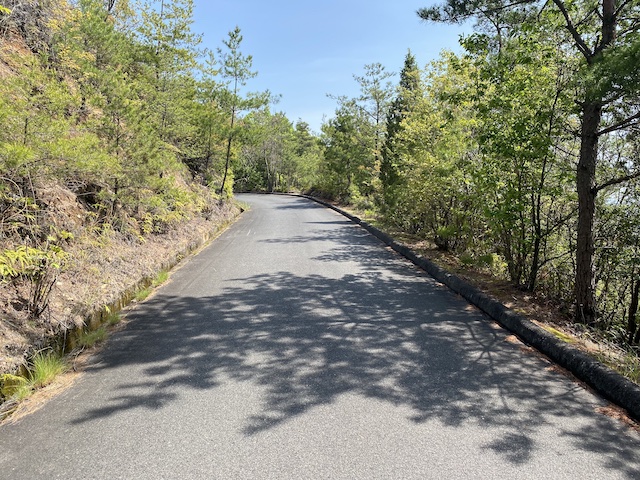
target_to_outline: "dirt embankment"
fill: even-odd
[[[70,232],[74,235],[63,247],[69,255],[55,282],[47,309],[37,319],[29,318],[24,299],[28,297],[29,285],[8,281],[0,282],[0,373],[14,373],[36,351],[51,343],[54,338],[84,324],[90,316],[119,300],[125,292],[129,292],[145,278],[152,278],[161,270],[173,265],[188,253],[204,243],[240,213],[240,208],[230,202],[217,205],[205,217],[199,216],[175,226],[162,234],[151,234],[143,238],[121,233],[106,225],[92,222],[91,214],[70,191],[58,185],[52,185],[37,192],[46,206],[51,223],[59,230]]]

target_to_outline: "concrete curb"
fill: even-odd
[[[503,304],[427,259],[415,253],[405,245],[399,243],[387,234],[357,217],[325,201],[306,195],[297,195],[323,205],[343,215],[364,228],[394,250],[421,268],[434,278],[477,307],[496,321],[502,326],[516,335],[525,343],[534,348],[587,384],[609,400],[623,408],[636,420],[640,421],[640,386],[619,374],[587,354],[562,341],[524,317],[507,308]]]

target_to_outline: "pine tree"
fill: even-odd
[[[220,67],[219,74],[224,82],[224,88],[221,97],[221,105],[226,109],[229,120],[227,133],[224,172],[219,192],[220,196],[224,194],[230,170],[233,141],[237,133],[236,119],[241,111],[257,109],[269,103],[270,96],[269,92],[257,94],[248,94],[244,97],[241,93],[241,88],[246,86],[248,80],[256,76],[257,72],[251,70],[253,60],[251,55],[244,56],[240,49],[243,39],[240,28],[236,26],[234,30],[229,32],[228,39],[223,41],[226,50],[218,49]]]
[[[402,122],[413,109],[417,100],[421,96],[419,71],[414,55],[409,51],[406,56],[403,68],[400,74],[400,81],[396,98],[392,102],[386,119],[386,137],[382,151],[382,159],[380,169],[380,176],[383,190],[384,202],[387,207],[392,207],[395,202],[394,192],[401,180],[401,172],[404,168],[402,155],[399,151],[398,136],[403,129]]]

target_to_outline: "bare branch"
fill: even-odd
[[[506,5],[502,5],[501,7],[497,7],[492,9],[485,10],[481,10],[482,13],[486,15],[488,14],[500,12],[515,6],[535,3],[535,0],[519,0],[521,1],[516,1]]]
[[[640,111],[636,113],[636,114],[621,121],[597,132],[598,136],[613,132],[619,130],[633,126],[638,124],[638,120],[640,119]]]
[[[616,185],[627,182],[636,178],[640,178],[640,171],[633,172],[635,173],[612,179],[600,185],[595,186],[592,190],[593,193],[596,194],[602,190],[610,186]]]
[[[564,257],[566,257],[572,254],[573,254],[573,250],[569,250],[565,252],[552,257],[547,258],[543,260],[540,264],[540,268],[546,265],[547,264],[560,259]]]

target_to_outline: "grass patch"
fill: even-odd
[[[135,298],[136,301],[142,301],[146,299],[151,293],[151,287],[148,287],[136,293]]]
[[[113,313],[109,313],[105,321],[107,325],[112,326],[117,324],[121,322],[122,318],[120,314],[115,312]]]
[[[61,355],[52,351],[41,351],[32,358],[28,365],[29,371],[25,377],[7,374],[1,376],[0,381],[1,387],[0,392],[8,401],[19,402],[31,396],[35,389],[49,385],[60,375],[66,372],[69,367],[65,358]]]
[[[234,200],[237,207],[239,207],[243,212],[249,210],[250,208],[250,204],[246,203],[247,202],[240,201],[236,199],[237,200]]]
[[[151,282],[150,286],[141,290],[137,292],[135,296],[135,300],[139,302],[145,300],[152,292],[154,288],[156,288],[168,280],[169,274],[168,270],[161,270]]]
[[[96,344],[106,339],[107,335],[107,330],[105,326],[103,326],[95,330],[88,332],[82,332],[77,341],[78,346],[86,348],[92,347]]]
[[[618,371],[636,383],[640,383],[640,359],[637,354],[633,353],[627,353],[622,360],[619,367],[618,366]]]
[[[167,281],[169,275],[168,271],[164,270],[160,271],[152,282],[152,287],[156,287],[162,284]]]
[[[68,365],[63,356],[51,351],[40,352],[34,356],[30,364],[30,371],[28,377],[28,382],[33,388],[37,388],[45,386],[51,383],[59,375],[67,371]]]
[[[610,353],[602,352],[597,352],[593,354],[597,360],[611,368],[632,381],[636,383],[640,383],[640,358],[635,352],[629,352],[619,355],[611,355]]]

